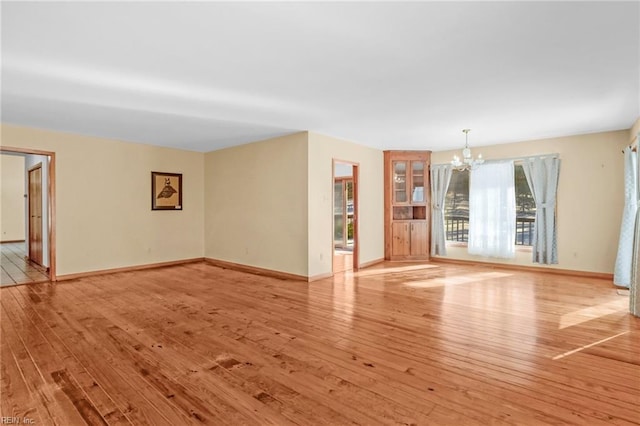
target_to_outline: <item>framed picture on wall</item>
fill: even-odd
[[[152,185],[151,198],[151,204],[152,210],[182,210],[182,174],[173,173],[157,172],[152,171],[151,174]]]

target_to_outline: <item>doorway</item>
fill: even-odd
[[[13,212],[22,211],[14,214],[16,219],[9,229],[3,222],[2,239],[0,246],[2,258],[0,286],[23,284],[56,280],[55,233],[55,153],[51,152],[2,146],[0,152],[4,164],[9,159],[14,162],[19,159],[23,165],[17,170],[3,168],[3,199]],[[5,185],[13,185],[6,189]],[[13,198],[8,197],[11,192]]]
[[[333,274],[349,271],[354,271],[358,269],[358,228],[357,224],[358,212],[358,164],[334,159],[332,176],[333,184],[333,223],[332,230],[333,252]]]

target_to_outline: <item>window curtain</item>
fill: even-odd
[[[431,166],[430,174],[431,176],[431,200],[432,204],[431,227],[431,255],[446,255],[445,231],[444,216],[444,207],[445,197],[448,189],[452,174],[452,169],[450,165],[440,165],[438,166]]]
[[[533,262],[543,264],[558,264],[557,245],[556,212],[556,198],[560,167],[560,159],[551,157],[537,157],[523,161],[523,168],[527,181],[531,189],[536,206],[535,227],[533,242]]]
[[[640,317],[640,243],[640,208],[636,212],[634,238],[632,260],[632,267],[630,285],[630,290],[629,309],[632,314],[638,317]],[[640,167],[636,167],[637,171],[636,199],[640,205]],[[640,154],[640,147],[635,152],[636,161],[636,165],[638,165],[638,157]],[[640,145],[640,132],[636,140],[639,146]]]
[[[468,250],[469,254],[501,258],[515,258],[515,224],[516,218],[514,168],[514,163],[510,162],[488,163],[472,168],[470,176],[469,203],[469,229]]]
[[[638,206],[637,189],[637,156],[629,146],[624,151],[625,202],[622,219],[618,249],[614,273],[614,284],[620,286],[629,287],[631,280],[632,261],[634,236],[636,214]]]

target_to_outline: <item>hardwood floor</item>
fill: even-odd
[[[335,249],[333,257],[333,273],[335,274],[339,273],[353,270],[353,251],[341,250]]]
[[[75,425],[80,424],[249,424],[480,425],[493,424],[536,425],[540,424],[621,425],[640,424],[640,320],[627,313],[628,297],[619,296],[609,281],[492,269],[485,267],[427,264],[387,263],[338,278],[309,283],[281,280],[222,269],[203,263],[194,264],[92,277],[54,284],[46,283],[0,289],[1,319],[1,415],[31,419],[37,424]]]
[[[22,284],[49,280],[47,269],[28,260],[26,251],[25,242],[15,242],[11,243],[0,243],[0,268],[1,272],[0,279],[0,286]]]

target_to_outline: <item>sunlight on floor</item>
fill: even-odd
[[[558,329],[563,329],[569,327],[604,316],[618,312],[627,309],[628,303],[629,303],[628,298],[620,298],[620,299],[594,306],[586,308],[563,315],[560,318]]]
[[[429,288],[446,286],[459,285],[471,283],[485,280],[508,277],[514,274],[499,272],[482,272],[480,273],[473,273],[448,277],[439,277],[422,281],[410,281],[404,284],[407,286],[417,288]]]
[[[343,324],[346,323],[351,324],[353,317],[353,312],[355,304],[355,285],[353,279],[349,279],[339,283],[334,283],[332,290],[332,294],[333,302],[332,306],[333,310],[333,318]]]
[[[357,272],[355,275],[359,277],[364,277],[368,276],[381,275],[391,273],[402,272],[417,271],[427,269],[440,268],[440,266],[431,264],[420,264],[418,265],[412,265],[396,267],[384,268],[371,269],[367,269]]]
[[[581,347],[564,353],[556,356],[551,359],[556,360],[557,360],[589,348],[600,344],[618,337],[623,335],[629,333],[629,331],[626,331],[615,335],[587,345]]]

